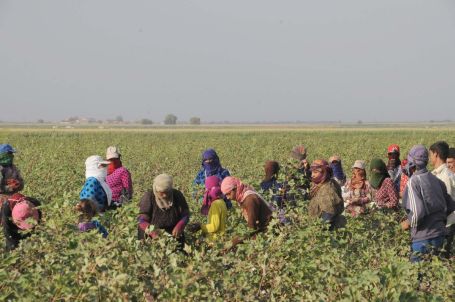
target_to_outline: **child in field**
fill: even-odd
[[[96,205],[98,212],[103,212],[111,205],[112,199],[112,192],[110,188],[106,182],[107,171],[107,167],[110,163],[109,161],[105,161],[99,155],[95,155],[87,158],[85,163],[86,169],[86,181],[81,191],[79,196],[80,200],[88,199],[92,201]]]
[[[226,228],[227,214],[227,209],[223,194],[222,194],[220,186],[220,182],[216,176],[211,176],[206,179],[206,192],[204,196],[204,203],[208,208],[208,215],[207,224],[203,225],[199,223],[195,223],[188,225],[189,231],[194,232],[201,230],[204,235],[207,235],[210,241],[214,241],[225,233]],[[212,183],[216,179],[217,183]]]
[[[79,202],[75,207],[77,212],[79,212],[79,219],[78,228],[80,232],[85,232],[96,229],[100,233],[102,234],[103,238],[105,238],[109,235],[105,227],[101,225],[99,221],[93,219],[97,213],[97,209],[94,203],[90,200],[84,199]]]
[[[310,166],[307,160],[307,149],[304,145],[300,145],[293,148],[291,152],[291,157],[295,160],[297,160],[297,164],[292,163],[287,166],[285,172],[286,178],[289,182],[290,188],[296,190],[298,193],[295,199],[307,200],[309,196],[309,191],[311,183],[311,173]]]
[[[112,192],[112,207],[118,207],[131,200],[133,192],[133,188],[131,176],[130,172],[122,165],[121,156],[120,152],[118,148],[114,146],[109,146],[106,153],[106,159],[111,163],[108,165],[106,181],[110,188]]]
[[[40,204],[40,202],[33,198],[27,197],[19,193],[16,193],[8,197],[8,199],[4,201],[1,207],[0,219],[3,230],[3,232],[6,242],[6,250],[10,251],[14,249],[18,246],[20,240],[27,238],[31,235],[31,230],[41,221],[41,211],[37,208]]]
[[[348,180],[343,188],[343,197],[345,205],[345,211],[354,217],[365,213],[367,208],[367,204],[371,202],[371,188],[369,183],[367,179],[366,170],[366,165],[365,161],[361,160],[356,160],[352,168],[352,177]]]

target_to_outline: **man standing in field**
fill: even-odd
[[[448,194],[451,196],[452,200],[455,200],[455,178],[454,174],[450,171],[446,163],[449,155],[449,145],[444,141],[439,141],[430,146],[430,161],[434,168],[432,174],[439,178],[445,184]],[[450,257],[450,252],[452,248],[452,244],[455,232],[455,213],[451,213],[447,220],[447,235],[446,239],[447,243],[445,247],[446,253],[446,257]]]
[[[408,222],[411,229],[412,251],[411,262],[418,262],[422,260],[421,255],[432,253],[437,253],[442,246],[446,233],[446,227],[447,215],[455,210],[455,203],[447,193],[447,190],[443,182],[427,170],[428,158],[428,150],[422,145],[416,145],[410,151],[407,158],[408,162],[407,169],[410,177],[403,196],[403,207],[405,208],[408,218]]]

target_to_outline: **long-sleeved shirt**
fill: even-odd
[[[95,203],[99,211],[103,211],[107,206],[107,197],[106,193],[98,180],[94,177],[89,177],[86,181],[83,188],[82,189],[79,196],[80,200],[86,199],[90,200]]]
[[[187,224],[189,220],[189,208],[184,195],[179,191],[174,188],[172,192],[173,196],[173,205],[168,209],[160,209],[157,204],[154,193],[151,191],[146,192],[142,198],[139,205],[138,228],[138,235],[139,239],[144,239],[147,228],[151,225],[153,225],[155,229],[164,229],[166,232],[171,233],[175,226],[179,223]]]
[[[207,174],[204,168],[202,168],[198,173],[195,178],[193,182],[193,185],[205,185],[205,180],[208,176],[212,176],[215,175],[221,180],[223,180],[225,177],[230,176],[230,172],[226,169],[222,168],[218,169],[217,173],[216,173],[212,175],[207,175]]]
[[[455,176],[448,168],[446,164],[443,164],[431,172],[434,175],[444,183],[446,187],[447,191],[447,193],[451,196],[454,201],[455,199]]]
[[[374,194],[374,200],[376,204],[379,208],[383,208],[396,209],[398,208],[399,201],[399,197],[398,193],[395,188],[395,186],[391,178],[387,177],[383,181],[379,189],[375,190]]]
[[[86,232],[94,229],[98,230],[98,232],[102,234],[103,238],[105,238],[108,236],[108,232],[104,226],[98,221],[97,220],[93,220],[89,222],[83,222],[78,224],[78,228],[80,232]]]
[[[318,185],[319,187],[316,193],[311,199],[308,206],[308,212],[310,216],[322,218],[323,220],[332,224],[343,211],[344,207],[342,195],[341,188],[335,180],[331,179],[323,184]]]
[[[0,166],[0,171],[1,175],[0,180],[0,194],[12,194],[16,193],[20,191],[24,188],[24,181],[21,175],[20,170],[14,165],[10,165],[12,166]],[[8,180],[13,180],[17,181],[17,187],[12,188],[7,184]]]
[[[416,241],[430,239],[445,235],[446,233],[446,222],[448,214],[455,210],[455,203],[448,194],[444,183],[425,169],[415,172],[409,179],[403,197],[403,206],[407,213],[411,229],[411,240]]]
[[[256,230],[261,230],[259,231],[265,230],[272,216],[272,212],[267,203],[261,198],[256,194],[251,194],[246,197],[240,205],[241,208],[244,214],[244,217],[247,222],[248,227],[252,228]]]
[[[366,210],[366,206],[371,200],[371,187],[368,181],[365,182],[362,188],[355,189],[351,188],[351,179],[349,179],[344,187],[342,187],[342,195],[347,207],[344,209],[353,216],[364,213]]]
[[[30,233],[23,234],[17,226],[12,220],[12,208],[15,206],[8,200],[3,202],[1,206],[0,220],[2,225],[3,233],[5,238],[6,244],[6,250],[10,251],[16,248],[19,243],[19,241],[28,237],[32,234]],[[38,200],[31,198],[26,199],[35,206],[39,206],[40,204]],[[41,220],[41,215],[42,215],[40,210],[38,210],[39,216],[39,220]]]
[[[208,235],[209,240],[216,240],[220,236],[224,234],[226,229],[227,213],[227,208],[225,202],[221,199],[216,199],[211,205],[208,214],[208,222],[206,225],[202,225],[201,228],[203,233]]]
[[[133,192],[133,188],[131,176],[130,172],[123,166],[115,169],[113,173],[107,176],[106,181],[111,189],[112,193],[112,202],[123,202],[122,196],[128,200],[131,200]]]

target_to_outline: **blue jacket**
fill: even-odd
[[[455,203],[448,194],[444,183],[426,169],[422,169],[415,172],[409,180],[403,195],[403,206],[407,213],[411,229],[411,237],[412,241],[417,241],[430,239],[445,235],[446,231],[446,222],[448,214],[455,210]]]

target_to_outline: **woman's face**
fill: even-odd
[[[157,192],[160,197],[164,199],[166,199],[168,196],[168,192]]]
[[[320,169],[313,169],[311,173],[312,173],[311,176],[314,179],[318,179],[320,176],[321,178],[322,172]]]
[[[226,196],[229,200],[235,200],[236,194],[236,189],[234,189],[224,195]]]

